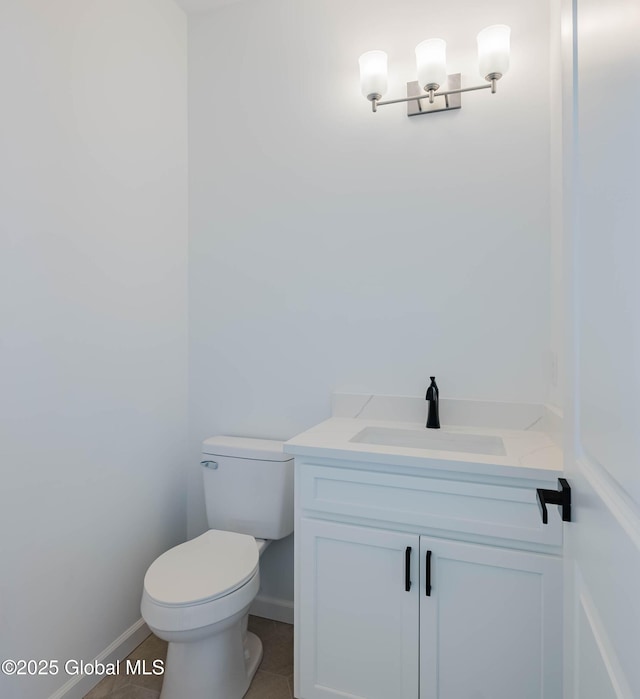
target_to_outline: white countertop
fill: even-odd
[[[373,444],[351,440],[366,428],[389,428],[425,431],[424,423],[378,420],[360,417],[355,418],[333,417],[296,436],[284,444],[285,452],[298,456],[367,462],[375,464],[391,464],[401,467],[428,468],[476,474],[480,476],[491,476],[536,479],[555,481],[557,477],[562,475],[562,450],[547,433],[531,429],[520,430],[489,427],[455,426],[441,423],[441,429],[433,432],[473,435],[497,436],[503,440],[506,455],[493,455]]]

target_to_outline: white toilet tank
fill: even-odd
[[[262,539],[281,539],[293,532],[294,518],[293,512],[294,500],[293,486],[294,476],[294,466],[293,457],[283,452],[283,443],[279,441],[227,436],[217,436],[204,440],[201,459],[208,524],[210,528],[247,534]]]

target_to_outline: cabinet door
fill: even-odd
[[[418,606],[419,536],[303,518],[295,535],[299,538],[299,626],[300,699],[321,699],[332,697],[355,699],[418,699],[419,613]],[[408,578],[406,574],[407,547],[411,547]],[[406,591],[407,578],[411,582],[410,590]]]
[[[562,699],[561,669],[562,665],[562,561],[555,557],[450,541],[421,537],[420,566],[420,699]],[[432,586],[427,596],[429,579]]]

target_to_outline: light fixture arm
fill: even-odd
[[[496,94],[496,78],[492,78],[489,83],[481,85],[462,88],[439,91],[435,91],[431,90],[420,95],[414,95],[403,98],[381,101],[375,97],[371,100],[373,113],[377,111],[377,107],[382,106],[399,103],[403,103],[425,99],[429,99],[430,103],[433,103],[433,98],[442,96],[446,97],[449,95],[481,90],[486,89],[490,89],[492,94]]]

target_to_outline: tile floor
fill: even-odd
[[[262,639],[264,653],[263,660],[244,699],[293,699],[293,626],[255,616],[249,616],[249,629]],[[121,675],[105,677],[84,699],[158,699],[161,690],[162,676]],[[166,643],[151,634],[147,639],[134,650],[128,657],[133,660],[146,660],[148,668],[154,659],[166,659]]]

